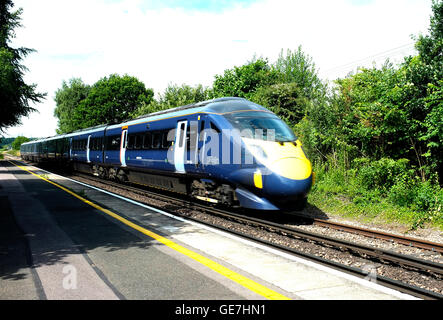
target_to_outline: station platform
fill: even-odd
[[[414,297],[380,286],[373,282],[351,276],[205,226],[174,217],[154,208],[97,189],[16,161],[0,160],[0,300],[111,300],[118,299],[141,300],[260,300],[264,299],[319,300],[408,300]]]

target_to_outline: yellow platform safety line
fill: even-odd
[[[262,285],[217,263],[166,238],[144,228],[122,217],[117,214],[94,203],[84,198],[70,190],[46,178],[12,162],[8,161],[19,168],[59,188],[85,203],[102,212],[114,218],[128,226],[156,240],[174,250],[191,258],[218,273],[226,277],[260,295],[271,300],[289,300],[291,299]]]

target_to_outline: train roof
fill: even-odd
[[[126,122],[109,126],[110,129],[119,127],[123,125],[131,125],[168,118],[178,117],[200,112],[205,113],[222,114],[237,111],[246,110],[269,111],[269,110],[244,98],[230,97],[225,97],[223,98],[219,98],[179,107],[165,110],[148,114]]]
[[[105,129],[114,129],[123,126],[130,125],[169,118],[184,116],[188,114],[200,112],[206,113],[221,114],[238,111],[246,110],[267,111],[269,112],[269,110],[244,98],[232,97],[224,97],[200,102],[178,107],[160,111],[144,115],[132,120],[130,120],[117,124],[110,124],[112,125],[105,124],[78,130],[70,133],[40,139],[25,143],[23,144],[33,143],[74,136],[81,134],[93,133]]]

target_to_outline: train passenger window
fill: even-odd
[[[153,149],[157,149],[160,148],[162,140],[160,132],[154,132],[153,134],[153,138],[152,147]]]
[[[94,150],[93,151],[97,150],[97,138],[90,138],[89,146],[90,150]]]
[[[103,139],[101,136],[98,140],[98,149],[96,150],[101,151],[102,151],[103,147]]]
[[[113,150],[118,150],[120,149],[121,137],[120,135],[113,137],[112,144]]]
[[[144,138],[143,145],[143,149],[149,149],[151,148],[152,138],[151,133],[145,133]]]
[[[139,134],[137,134],[136,136],[135,134],[134,149],[141,149],[143,144],[143,136]]]
[[[136,135],[131,134],[127,136],[129,137],[128,138],[127,149],[132,149],[134,148],[135,136]]]
[[[211,129],[215,130],[218,134],[221,132],[219,128],[211,121],[210,124]]]
[[[113,135],[115,136],[111,136],[107,137],[107,150],[111,150],[111,151],[115,150],[119,150],[120,148],[121,136],[119,135]]]
[[[162,132],[162,147],[163,149],[167,149],[171,146],[171,142],[173,141],[168,141],[168,136],[169,130],[166,130]]]
[[[100,138],[95,138],[94,141],[94,149],[95,151],[99,151],[100,149]]]

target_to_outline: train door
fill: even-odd
[[[125,156],[127,145],[127,129],[123,129],[121,136],[121,141],[120,158],[121,166],[126,167],[126,154]]]
[[[73,139],[71,138],[70,137],[69,148],[69,158],[71,161],[73,157],[72,154]]]
[[[90,145],[91,135],[89,135],[87,139],[86,153],[86,157],[87,163],[88,163],[92,162],[90,160]]]
[[[204,154],[204,145],[206,140],[205,125],[205,118],[207,118],[203,115],[198,117],[198,123],[198,127],[197,125],[198,131],[196,145],[196,151],[197,161],[196,163],[197,171],[201,171],[203,168],[203,163],[202,159]]]
[[[184,149],[185,155],[184,164],[186,172],[193,172],[197,171],[198,165],[198,154],[197,150],[198,144],[198,120],[196,116],[194,119],[188,119],[186,130],[185,140],[186,146],[185,151]]]
[[[179,121],[177,124],[177,127],[174,148],[174,163],[176,171],[184,173],[185,171],[184,163],[185,163],[186,136],[187,126],[187,120],[183,121]]]

